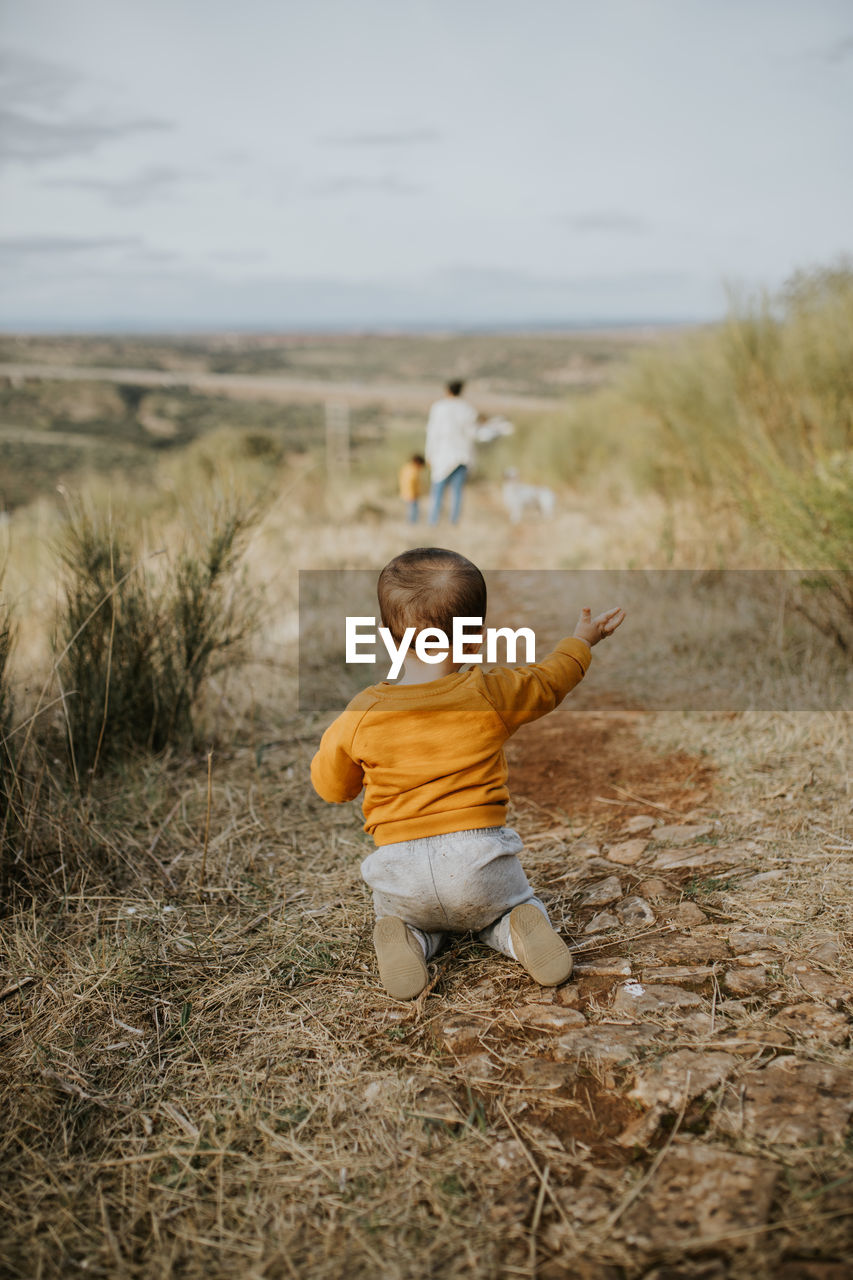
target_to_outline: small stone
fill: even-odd
[[[739,966],[747,967],[764,966],[778,964],[779,958],[778,953],[767,949],[738,954],[734,962]]]
[[[729,956],[727,944],[720,936],[716,927],[710,925],[698,926],[693,926],[689,934],[676,933],[662,936],[655,941],[656,952],[661,963],[693,964],[698,963],[705,964],[727,960]]]
[[[662,871],[685,870],[709,870],[720,867],[734,867],[742,864],[744,857],[743,851],[736,848],[706,847],[699,849],[689,849],[679,848],[660,852],[654,859],[651,865],[656,870]]]
[[[577,961],[574,966],[574,974],[578,977],[630,977],[632,971],[630,963],[626,959],[612,958],[597,958],[599,959],[581,960]]]
[[[708,919],[707,915],[694,903],[690,901],[683,901],[670,913],[669,918],[675,923],[683,927],[689,927],[706,923]]]
[[[577,906],[605,906],[617,901],[622,895],[622,887],[620,881],[614,876],[610,876],[605,879],[594,884],[580,893],[578,899]]]
[[[518,1069],[523,1083],[537,1090],[553,1092],[565,1087],[575,1079],[577,1073],[574,1067],[566,1063],[556,1063],[534,1058],[521,1061]]]
[[[808,1003],[803,1003],[784,1008],[772,1018],[773,1025],[795,1035],[823,1041],[833,1044],[843,1044],[852,1030],[844,1014],[828,1009],[823,1005]]]
[[[629,1027],[602,1023],[572,1031],[559,1037],[550,1046],[551,1052],[557,1061],[574,1061],[586,1058],[604,1063],[619,1063],[628,1061],[639,1051],[655,1042],[662,1029],[655,1025]]]
[[[766,1067],[747,1072],[741,1081],[736,1095],[727,1099],[717,1112],[717,1123],[722,1132],[747,1137],[770,1145],[783,1144],[792,1146],[841,1143],[853,1109],[853,1071],[848,1067],[839,1067],[785,1056],[769,1063]]]
[[[624,824],[622,830],[627,834],[633,835],[648,831],[655,827],[659,820],[652,815],[644,814],[640,814],[632,817]]]
[[[617,912],[624,925],[633,928],[649,927],[656,922],[655,914],[648,902],[640,896],[632,895],[622,900],[617,906]]]
[[[837,965],[840,959],[840,947],[838,941],[833,939],[829,939],[818,943],[818,945],[809,948],[810,957],[820,963],[832,966]]]
[[[624,865],[632,865],[639,861],[649,844],[649,840],[637,838],[618,843],[607,847],[606,854],[609,861]]]
[[[693,990],[699,990],[708,986],[713,978],[715,970],[712,966],[661,966],[653,968],[645,968],[642,972],[642,982],[654,984],[672,984],[685,987]]]
[[[642,897],[654,899],[663,899],[673,897],[673,892],[664,881],[656,877],[651,877],[636,885],[636,892]]]
[[[727,1235],[735,1236],[762,1226],[768,1219],[778,1172],[774,1165],[750,1156],[736,1154],[725,1149],[686,1140],[677,1140],[667,1152],[649,1185],[627,1212],[622,1223],[628,1244],[649,1251],[671,1252],[675,1248],[688,1245],[692,1249],[706,1241],[710,1244]]]
[[[734,955],[739,956],[757,950],[777,950],[785,946],[784,940],[774,936],[747,930],[735,930],[729,934],[729,943]]]
[[[667,1011],[702,1007],[703,999],[695,993],[676,986],[653,984],[648,985],[635,981],[631,981],[621,984],[614,997],[612,1007],[614,1012],[634,1017],[669,1012]]]
[[[585,927],[583,933],[588,934],[620,927],[620,919],[615,915],[606,911],[597,912]]]
[[[526,1026],[540,1030],[563,1031],[575,1027],[586,1026],[585,1016],[576,1009],[545,1005],[527,1004],[512,1010],[512,1017],[517,1019]]]
[[[769,884],[773,884],[784,878],[786,873],[781,870],[776,869],[755,874],[740,882],[739,889],[752,889],[761,888]]]
[[[588,841],[578,841],[571,845],[569,852],[570,856],[586,859],[591,858],[597,858],[600,854],[600,849],[598,845]]]
[[[765,990],[769,982],[767,972],[763,965],[758,964],[750,967],[736,967],[731,969],[724,975],[722,984],[726,991],[738,997],[751,995]]]
[[[573,1008],[579,1007],[581,998],[580,993],[576,984],[562,986],[554,989],[554,1002],[562,1007]]]
[[[470,1021],[462,1015],[449,1018],[440,1026],[440,1035],[445,1047],[452,1052],[457,1053],[462,1046],[478,1044],[481,1031],[481,1025]]]
[[[656,841],[672,845],[683,846],[696,842],[711,834],[714,829],[714,823],[704,823],[696,825],[686,825],[678,824],[658,826],[653,833]]]

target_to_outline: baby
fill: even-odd
[[[356,798],[364,787],[364,826],[378,847],[362,862],[362,877],[372,890],[377,919],[373,936],[381,980],[389,996],[402,1000],[415,998],[429,984],[427,965],[448,932],[473,931],[483,943],[518,961],[538,984],[549,986],[565,982],[572,970],[572,956],[528,882],[517,856],[524,846],[515,831],[503,825],[509,798],[504,744],[521,725],[551,712],[583,677],[591,661],[591,647],[614,632],[625,616],[619,607],[593,618],[585,607],[574,632],[541,662],[519,667],[464,668],[449,655],[437,663],[425,663],[409,648],[400,678],[362,690],[324,734],[310,769],[314,788],[323,799],[339,804]],[[420,548],[400,554],[382,570],[377,584],[381,618],[399,646],[407,628],[438,628],[450,637],[455,617],[486,619],[486,586],[480,569],[460,554],[438,548]]]

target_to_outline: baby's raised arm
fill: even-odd
[[[585,607],[582,611],[574,632],[574,636],[585,641],[591,647],[601,640],[610,636],[621,624],[624,620],[625,616],[624,610],[619,606],[606,611],[592,618],[590,609]]]

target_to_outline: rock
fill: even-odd
[[[609,846],[606,850],[606,855],[609,861],[624,865],[633,865],[641,858],[649,843],[648,839],[632,839]]]
[[[735,964],[740,967],[754,967],[761,966],[765,967],[779,964],[779,954],[773,951],[765,949],[741,954],[735,958]]]
[[[601,1063],[617,1064],[630,1061],[635,1054],[654,1043],[662,1032],[662,1028],[654,1024],[630,1027],[614,1024],[601,1023],[562,1035],[551,1044],[550,1050],[557,1062],[569,1062],[588,1059]]]
[[[630,928],[639,928],[651,926],[656,922],[655,914],[648,902],[640,896],[633,895],[625,898],[617,904],[616,910],[624,925]]]
[[[627,1096],[647,1109],[647,1113],[633,1121],[616,1140],[624,1147],[646,1146],[666,1113],[679,1110],[690,1101],[722,1083],[733,1073],[737,1065],[737,1058],[723,1052],[699,1052],[688,1050],[680,1050],[663,1058],[649,1068],[641,1068],[637,1073],[634,1086]]]
[[[586,1026],[585,1016],[576,1009],[559,1007],[554,1005],[546,1005],[528,1004],[512,1009],[511,1016],[519,1020],[523,1025],[539,1030],[563,1031],[573,1027]]]
[[[594,884],[579,894],[577,905],[581,907],[586,906],[607,906],[622,897],[622,887],[619,880],[614,876],[610,876],[605,879]]]
[[[772,1061],[766,1067],[746,1072],[735,1096],[727,1098],[718,1110],[716,1124],[722,1132],[753,1139],[769,1145],[836,1145],[842,1143],[853,1108],[853,1069],[786,1056]]]
[[[782,1263],[777,1273],[777,1280],[850,1280],[850,1270],[848,1262],[827,1262],[797,1258]]]
[[[727,1022],[719,1016],[714,1016],[702,1010],[696,1010],[680,1018],[679,1026],[682,1032],[700,1037],[705,1037],[723,1030],[728,1026]]]
[[[600,857],[600,849],[598,845],[588,841],[578,841],[571,845],[569,852],[571,857],[587,859]]]
[[[810,958],[822,964],[835,967],[839,963],[841,952],[839,941],[832,935],[817,934],[809,944],[809,952]]]
[[[707,922],[708,917],[696,904],[690,901],[684,901],[677,905],[669,914],[669,919],[680,926],[687,927],[701,925]]]
[[[670,1110],[679,1110],[683,1104],[717,1086],[734,1072],[738,1064],[735,1057],[725,1052],[699,1052],[683,1049],[663,1057],[651,1067],[638,1070],[633,1087],[627,1096],[646,1107],[661,1105]]]
[[[673,897],[673,892],[664,881],[656,877],[651,877],[643,881],[635,886],[637,894],[646,898],[657,899],[664,899]]]
[[[773,1025],[794,1035],[827,1042],[831,1044],[843,1044],[852,1030],[843,1013],[831,1010],[820,1004],[803,1003],[784,1008],[772,1018]]]
[[[761,964],[748,967],[735,967],[729,970],[723,977],[722,985],[726,991],[738,997],[752,995],[765,990],[770,983],[766,969]]]
[[[632,817],[624,824],[622,830],[627,834],[633,835],[648,831],[655,827],[659,820],[652,815],[640,814]]]
[[[718,929],[713,925],[694,926],[689,934],[675,933],[661,936],[654,944],[657,957],[661,963],[675,963],[682,964],[709,963],[728,960],[729,956],[727,944],[719,935]]]
[[[632,980],[621,985],[616,992],[612,1006],[613,1012],[632,1017],[644,1016],[650,1014],[659,1014],[672,1010],[702,1007],[703,1002],[700,996],[679,987],[653,984],[648,986]]]
[[[713,1042],[713,1048],[740,1056],[752,1057],[766,1048],[786,1048],[790,1046],[791,1038],[786,1032],[763,1023],[747,1027],[739,1027],[729,1030],[725,1020],[717,1018],[717,1033]]]
[[[585,927],[582,933],[587,934],[619,927],[620,921],[616,915],[606,911],[597,912]]]
[[[453,1053],[458,1053],[463,1046],[478,1046],[481,1033],[481,1024],[474,1022],[464,1015],[456,1015],[444,1021],[440,1026],[439,1033],[444,1046]]]
[[[535,1058],[520,1061],[518,1071],[524,1084],[538,1091],[554,1092],[564,1088],[576,1078],[576,1069],[568,1063],[556,1063]]]
[[[736,1234],[762,1226],[768,1218],[778,1171],[772,1164],[750,1156],[736,1154],[725,1149],[686,1140],[677,1140],[667,1152],[652,1180],[623,1217],[623,1226],[627,1242],[642,1249],[669,1252],[682,1246],[693,1248],[707,1240],[709,1245],[721,1236]]]
[[[685,987],[692,990],[700,990],[707,987],[711,982],[715,972],[712,966],[663,966],[652,968],[643,968],[642,973],[642,984],[672,984]]]
[[[816,998],[837,1001],[849,999],[851,995],[851,988],[849,984],[843,984],[814,966],[804,962],[790,961],[783,966],[783,973],[793,980],[793,984],[807,994]]]
[[[715,823],[705,823],[696,825],[684,825],[678,824],[658,826],[654,832],[654,841],[677,846],[683,846],[691,844],[711,834],[714,830]]]
[[[564,1007],[575,1008],[579,1007],[581,999],[580,993],[576,984],[562,986],[554,989],[554,1003]]]
[[[786,945],[783,939],[774,936],[746,930],[735,930],[729,934],[729,944],[734,955],[739,956],[758,950],[778,950]]]
[[[683,849],[665,850],[657,854],[651,864],[655,870],[668,871],[687,869],[694,870],[708,870],[719,867],[733,867],[741,865],[744,859],[743,850],[736,848],[706,847],[699,849]]]
[[[630,963],[626,960],[618,958],[597,958],[599,959],[579,960],[574,964],[574,975],[578,977],[630,977],[632,971]]]
[[[739,889],[757,889],[777,882],[785,877],[786,873],[779,869],[775,869],[752,875],[747,879],[741,881],[739,885]]]

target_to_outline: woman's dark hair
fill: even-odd
[[[451,380],[446,383],[446,388],[450,395],[455,396],[461,395],[465,385],[464,381],[460,380]]]

